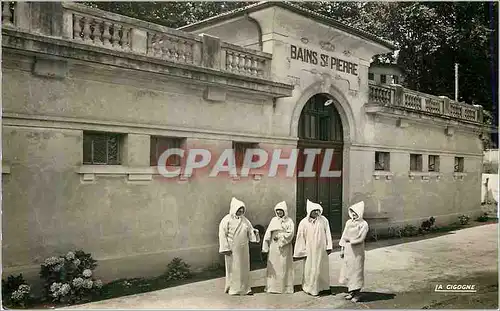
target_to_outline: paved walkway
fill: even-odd
[[[498,224],[489,224],[456,231],[451,233],[420,240],[412,239],[408,242],[395,245],[393,240],[368,244],[365,269],[365,292],[396,294],[429,289],[430,294],[436,282],[445,282],[455,279],[466,279],[480,273],[491,272],[498,273]],[[339,293],[321,297],[312,297],[301,292],[285,295],[271,295],[259,292],[259,288],[256,289],[256,294],[252,296],[237,297],[229,296],[223,293],[224,279],[220,278],[157,291],[70,307],[78,309],[95,308],[99,309],[112,308],[151,308],[155,309],[168,308],[212,309],[219,308],[267,308],[298,308],[302,309],[319,308],[353,308],[353,303],[343,300]],[[339,259],[338,252],[330,254],[331,276],[332,287],[338,284],[337,280],[339,273]],[[264,286],[264,270],[252,271],[252,285],[256,287]],[[302,269],[300,262],[296,262],[296,275],[295,284],[300,284]]]

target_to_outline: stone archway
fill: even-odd
[[[347,99],[342,92],[333,85],[328,85],[318,82],[305,89],[296,104],[292,116],[290,132],[291,136],[299,138],[298,145],[299,149],[306,147],[323,149],[334,148],[334,161],[337,165],[338,169],[342,172],[341,177],[336,179],[334,189],[326,190],[331,193],[330,197],[323,196],[323,199],[319,193],[323,190],[318,190],[316,196],[317,202],[324,200],[328,202],[322,202],[323,207],[328,209],[331,230],[334,236],[339,235],[347,216],[346,208],[349,204],[350,193],[349,190],[349,155],[352,142],[356,141],[357,134],[354,116],[350,105]],[[336,139],[323,141],[319,140],[306,142],[300,135],[300,122],[306,106],[310,103],[310,99],[317,95],[322,96],[322,100],[332,99],[333,103],[328,107],[337,113],[335,122],[340,124],[342,131],[342,138],[336,137]],[[296,210],[297,222],[305,215],[305,205],[306,195],[303,191],[301,181],[297,179]],[[321,178],[317,183],[321,187],[325,188],[329,181]],[[308,182],[315,182],[311,180]]]

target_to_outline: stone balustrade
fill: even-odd
[[[270,77],[272,55],[223,42],[213,37],[209,40],[204,40],[202,35],[187,33],[159,25],[89,7],[81,4],[70,2],[64,2],[51,4],[61,9],[62,20],[59,24],[54,22],[43,31],[32,25],[47,23],[47,15],[53,14],[56,20],[58,16],[58,12],[44,12],[45,16],[41,17],[39,8],[29,2],[2,2],[2,26],[9,29],[20,30],[59,37],[76,42],[118,51],[143,55],[149,57],[175,63],[197,66],[247,77],[266,79]],[[37,19],[37,13],[40,21],[34,23],[33,18]],[[54,32],[54,26],[61,28]]]
[[[464,121],[476,123],[482,123],[483,115],[483,111],[481,106],[471,105],[454,101],[444,96],[435,96],[411,90],[398,85],[383,85],[369,84],[369,103],[379,105],[405,109],[411,111]]]
[[[221,47],[223,54],[223,59],[221,63],[223,64],[223,70],[233,73],[259,77],[262,78],[267,78],[270,71],[269,65],[271,64],[272,56],[265,53],[250,53],[250,50],[245,48],[230,44],[224,43]]]

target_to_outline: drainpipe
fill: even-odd
[[[258,21],[255,19],[251,17],[250,17],[248,13],[245,13],[245,15],[246,19],[252,22],[257,26],[258,34],[259,43],[260,51],[263,51],[262,31],[261,27]]]

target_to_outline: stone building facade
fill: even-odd
[[[454,221],[458,215],[480,213],[482,147],[479,139],[482,109],[396,86],[371,85],[367,76],[372,56],[391,51],[394,47],[381,39],[311,12],[284,3],[261,3],[177,30],[71,3],[39,3],[17,2],[11,7],[2,7],[2,107],[2,185],[3,231],[2,260],[4,274],[23,272],[34,278],[44,258],[77,248],[90,252],[99,260],[98,272],[105,280],[159,274],[173,257],[181,257],[197,268],[217,261],[217,229],[220,219],[227,213],[232,195],[246,202],[252,223],[267,225],[276,203],[285,199],[294,218],[303,217],[305,198],[323,203],[334,236],[339,234],[347,217],[346,206],[361,199],[365,200],[367,217],[373,228],[417,224],[433,215],[441,223]],[[215,179],[197,172],[168,179],[159,175],[155,160],[161,147],[206,148],[217,154],[228,148],[255,146],[266,150],[304,148],[332,149],[342,176],[323,179],[277,178],[254,172],[248,179],[237,176]]]

